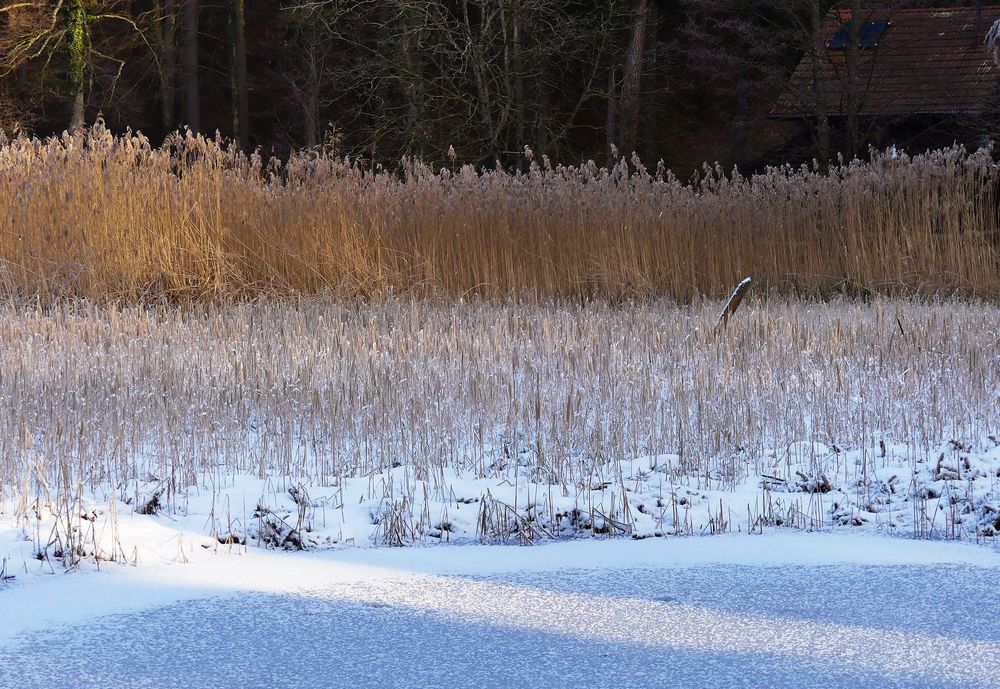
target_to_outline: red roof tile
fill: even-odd
[[[979,34],[976,30],[976,10],[968,8],[901,10],[866,10],[861,21],[888,19],[890,23],[875,49],[858,51],[858,90],[862,115],[893,116],[924,114],[980,113],[993,92],[1000,74],[983,39],[994,21],[1000,19],[1000,7],[983,7]],[[846,76],[845,51],[826,50],[826,56],[818,66],[817,89],[811,88],[813,77],[812,61],[807,53],[792,75],[787,89],[771,112],[774,118],[798,118],[816,111],[816,102],[824,102],[830,115],[840,114],[844,108]],[[843,12],[830,15],[826,22],[824,40],[828,42],[851,15]]]

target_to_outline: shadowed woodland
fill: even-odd
[[[351,156],[393,167],[406,155],[438,165],[464,163],[524,170],[525,147],[556,162],[577,164],[591,159],[605,164],[636,151],[649,166],[661,160],[684,179],[704,161],[759,169],[762,165],[864,153],[868,144],[881,144],[875,133],[832,122],[831,141],[820,144],[799,126],[767,119],[795,66],[818,45],[830,39],[822,22],[836,6],[822,0],[394,0],[7,0],[0,5],[0,124],[7,132],[24,131],[42,136],[93,123],[100,115],[112,132],[141,131],[157,144],[178,128],[231,138],[245,150],[285,156],[294,149],[324,145]],[[878,7],[962,4],[889,0]],[[948,146],[954,139],[946,128],[935,141]],[[840,5],[860,11],[872,4],[853,1]]]

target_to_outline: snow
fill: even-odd
[[[63,686],[69,677],[79,687],[545,686],[1000,687],[1000,605],[997,601],[1000,447],[988,438],[976,446],[949,443],[925,453],[893,444],[850,448],[800,442],[766,453],[770,463],[761,473],[684,475],[677,454],[596,463],[584,484],[551,485],[536,480],[530,458],[513,457],[509,480],[447,470],[419,480],[409,465],[366,477],[334,477],[327,486],[306,478],[207,473],[190,486],[167,495],[156,477],[124,487],[101,486],[82,498],[76,520],[85,557],[70,573],[56,560],[52,538],[61,518],[39,500],[28,508],[0,499],[0,689]],[[153,514],[139,514],[156,494],[159,504]]]
[[[91,557],[132,561],[151,546],[185,538],[216,548],[229,541],[248,546],[299,549],[475,542],[525,543],[594,536],[669,537],[679,535],[762,532],[777,528],[817,532],[852,530],[895,536],[994,542],[1000,528],[1000,443],[985,437],[976,447],[950,442],[926,451],[890,444],[850,448],[812,442],[766,451],[763,471],[753,472],[737,458],[729,470],[685,474],[680,456],[667,454],[595,463],[579,483],[540,481],[532,456],[515,457],[502,477],[486,477],[446,468],[419,479],[412,465],[359,477],[332,477],[325,485],[310,477],[281,477],[277,470],[264,477],[206,471],[193,485],[164,494],[164,481],[157,478],[96,489],[81,502],[82,549]],[[57,548],[51,535],[60,521],[40,500],[28,509],[0,499],[0,555],[7,571],[28,573],[35,565],[25,564],[40,551],[52,558]],[[135,514],[155,498],[155,516]]]
[[[707,538],[573,540],[533,547],[487,546],[350,549],[300,553],[254,548],[204,549],[191,533],[182,545],[187,563],[176,562],[176,544],[164,544],[161,563],[148,558],[138,566],[105,565],[104,570],[21,578],[0,590],[0,687],[62,687],[68,677],[78,687],[237,687],[544,686],[999,687],[1000,617],[995,594],[1000,553],[993,547],[885,538],[855,533],[810,534],[776,530],[762,535],[730,534]]]

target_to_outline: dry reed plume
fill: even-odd
[[[0,288],[14,296],[51,300],[65,297],[148,302],[330,292],[354,297],[388,293],[437,296],[633,298],[664,297],[686,302],[698,296],[724,297],[738,278],[751,274],[761,291],[819,295],[844,290],[850,293],[1000,295],[1000,260],[994,204],[997,169],[987,151],[968,154],[956,148],[912,157],[885,154],[832,167],[829,171],[785,167],[748,177],[708,168],[691,183],[623,161],[610,170],[596,166],[554,167],[537,159],[525,175],[466,168],[436,172],[415,161],[405,161],[399,174],[375,171],[322,152],[300,153],[284,163],[245,156],[206,139],[177,135],[158,149],[140,135],[114,137],[99,125],[85,135],[38,140],[21,137],[0,142]]]

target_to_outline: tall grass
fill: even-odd
[[[993,201],[999,175],[988,151],[943,150],[916,157],[877,154],[868,162],[851,161],[825,170],[782,167],[751,177],[707,167],[698,178],[685,182],[662,170],[650,171],[624,160],[609,170],[589,163],[570,168],[535,160],[526,174],[462,169],[433,171],[417,161],[404,161],[399,173],[384,172],[322,152],[303,152],[282,163],[245,155],[199,137],[177,135],[158,148],[140,135],[113,136],[99,125],[86,134],[41,140],[22,137],[0,142],[0,289],[15,296],[54,300],[70,297],[137,302],[237,299],[250,296],[331,292],[354,297],[388,293],[441,296],[631,298],[666,297],[680,301],[727,295],[737,279],[749,274],[763,290],[823,295],[842,290],[851,293],[1000,295],[1000,247]]]

